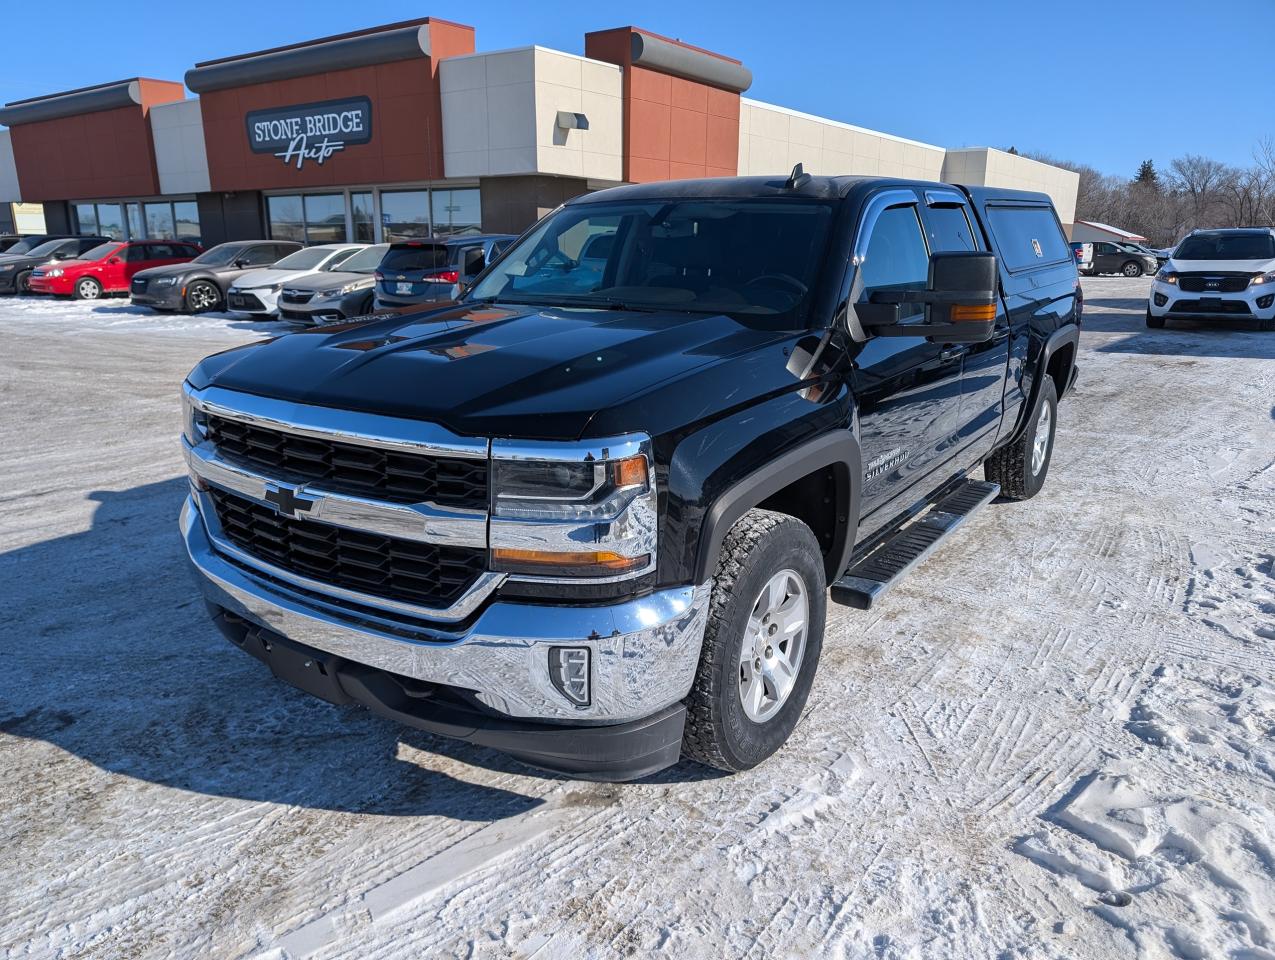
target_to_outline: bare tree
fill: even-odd
[[[1183,192],[1190,201],[1193,227],[1198,227],[1210,222],[1210,208],[1216,204],[1218,190],[1229,172],[1227,166],[1219,161],[1193,154],[1172,160],[1171,167],[1175,187]]]

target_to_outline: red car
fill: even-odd
[[[30,275],[29,286],[31,292],[73,296],[77,299],[96,299],[107,293],[127,292],[133,275],[143,269],[188,261],[201,254],[202,248],[196,244],[178,241],[139,240],[135,241],[109,241],[89,250],[76,259],[46,264],[35,269]]]

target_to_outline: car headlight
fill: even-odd
[[[1261,274],[1255,274],[1251,280],[1251,284],[1258,285],[1275,284],[1275,270]]]
[[[366,281],[354,281],[346,284],[338,288],[322,292],[318,295],[320,299],[332,299],[342,297],[350,294],[362,289],[367,289],[374,285],[374,280]]]
[[[53,268],[46,271],[44,275],[47,277],[58,277],[63,276],[64,272],[62,268]]]
[[[206,438],[207,414],[194,403],[189,393],[189,385],[185,385],[182,390],[183,424],[182,428],[185,439],[193,445],[198,445]]]
[[[650,440],[638,436],[570,445],[493,441],[491,468],[491,561],[494,570],[557,580],[619,580],[649,572],[655,565],[657,533],[657,497]]]
[[[1156,281],[1166,283],[1172,285],[1177,285],[1179,279],[1179,275],[1176,271],[1172,271],[1161,268],[1155,277]]]
[[[11,264],[0,264],[0,272],[8,272],[13,270],[15,265]]]
[[[178,281],[178,277],[162,277],[153,281],[154,285],[160,287],[174,286]]]

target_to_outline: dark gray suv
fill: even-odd
[[[206,251],[191,261],[143,270],[134,275],[130,285],[132,303],[165,312],[178,311],[200,313],[223,308],[227,290],[233,281],[247,272],[263,268],[300,249],[301,245],[293,241],[239,241],[220,244]]]
[[[397,307],[451,300],[456,285],[473,279],[515,239],[515,235],[489,234],[401,241],[391,244],[376,274],[376,307]]]

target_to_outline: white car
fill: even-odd
[[[1148,304],[1146,323],[1149,328],[1163,328],[1168,317],[1207,319],[1256,319],[1263,331],[1275,331],[1275,228],[1245,228],[1194,231],[1183,240],[1154,278]]]
[[[270,267],[250,272],[238,278],[227,292],[227,306],[230,312],[253,316],[271,316],[277,314],[279,293],[283,286],[297,280],[337,269],[348,258],[366,248],[366,244],[320,244],[299,250],[274,263]]]

